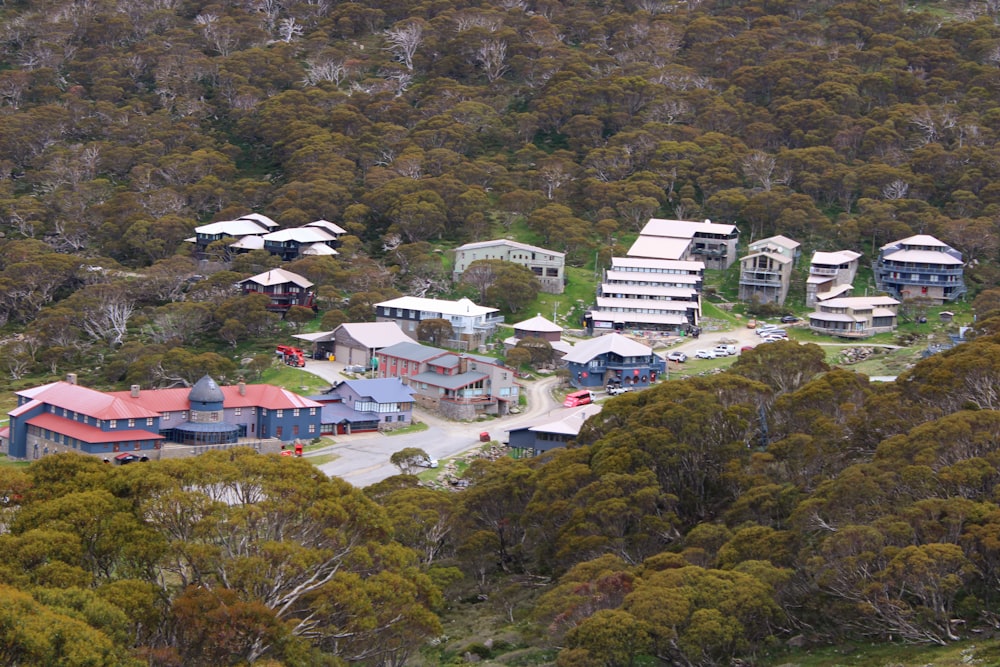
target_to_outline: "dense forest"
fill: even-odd
[[[0,366],[11,388],[74,369],[91,385],[168,385],[210,374],[222,381],[254,373],[254,361],[240,368],[227,351],[273,335],[278,323],[258,296],[237,296],[232,283],[278,263],[262,250],[234,256],[220,243],[198,262],[187,240],[196,225],[260,211],[287,227],[327,218],[350,231],[339,256],[301,259],[286,266],[316,282],[326,325],[372,318],[371,303],[402,293],[448,294],[451,288],[438,249],[504,234],[565,251],[571,266],[604,261],[651,216],[735,222],[748,240],[780,232],[803,242],[806,250],[873,249],[914,233],[933,234],[963,252],[978,317],[975,340],[929,358],[886,385],[825,364],[816,346],[776,342],[743,355],[728,373],[664,384],[612,400],[572,446],[534,459],[475,463],[461,493],[427,489],[405,474],[361,491],[319,474],[304,462],[238,452],[119,468],[70,454],[45,458],[24,469],[0,468],[0,661],[13,665],[435,665],[515,648],[563,667],[645,664],[720,665],[761,656],[776,648],[865,639],[940,644],[1000,628],[1000,501],[995,492],[1000,461],[1000,337],[997,263],[1000,203],[1000,4],[993,2],[634,0],[501,0],[494,2],[80,0],[74,3],[15,0],[0,5]],[[449,615],[479,609],[514,628],[489,645],[446,634]]]

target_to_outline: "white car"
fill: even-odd
[[[730,345],[720,344],[715,347],[713,351],[717,357],[722,357],[734,355],[737,353],[737,349],[735,345]]]
[[[421,458],[423,459],[416,460],[415,464],[421,467],[432,468],[438,468],[439,464],[438,460],[433,458]]]
[[[678,351],[673,351],[667,354],[667,359],[670,361],[681,363],[685,362],[688,358],[686,354],[682,352]]]
[[[717,355],[714,350],[700,349],[695,352],[695,357],[701,359],[716,359]]]

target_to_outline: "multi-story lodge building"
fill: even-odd
[[[815,251],[812,259],[806,285],[806,306],[813,307],[817,302],[850,294],[859,263],[860,253],[848,250],[832,252]]]
[[[931,235],[916,235],[882,246],[874,267],[876,285],[879,290],[887,292],[902,300],[918,298],[926,299],[935,304],[941,304],[952,301],[965,293],[966,289],[963,278],[963,263],[961,253]]]
[[[457,282],[474,261],[495,259],[514,263],[524,266],[532,271],[540,283],[542,292],[562,294],[565,286],[565,253],[555,251],[506,239],[493,240],[466,244],[455,249],[455,258],[453,279]]]
[[[783,304],[787,297],[791,281],[792,270],[799,253],[800,244],[792,239],[779,235],[752,242],[749,246],[747,255],[740,260],[739,297],[741,301],[751,301],[755,299],[762,303],[772,303]]]
[[[809,315],[809,328],[818,333],[848,338],[864,338],[879,333],[894,331],[897,325],[897,309],[900,301],[888,296],[876,296],[872,297],[844,297],[831,299],[819,302],[816,306],[817,310]]]
[[[467,298],[452,301],[428,298],[406,296],[375,304],[376,321],[383,322],[394,321],[412,339],[417,340],[417,325],[422,321],[429,319],[443,319],[450,322],[457,341],[471,348],[483,344],[505,318],[497,314],[499,309],[477,305]]]
[[[613,257],[610,268],[604,272],[593,308],[585,315],[585,324],[590,334],[627,330],[682,331],[698,325],[701,314],[700,293],[703,279],[704,265],[701,261],[654,259],[633,257]]]
[[[205,376],[190,388],[141,390],[137,384],[128,391],[102,392],[77,385],[75,375],[70,374],[66,380],[16,392],[18,405],[9,412],[9,426],[0,431],[0,440],[6,453],[13,458],[35,458],[50,453],[69,451],[109,457],[131,451],[150,457],[190,455],[211,447],[231,445],[249,441],[264,451],[277,451],[281,441],[318,438],[320,431],[320,404],[275,386],[241,384],[219,387],[211,377]],[[267,447],[264,440],[270,440],[273,446]]]
[[[496,358],[457,353],[410,342],[396,344],[377,351],[377,375],[381,378],[398,378],[412,390],[416,403],[425,409],[434,410],[452,419],[472,419],[481,414],[506,415],[512,405],[517,405],[520,391],[513,370],[502,365]]]
[[[654,218],[649,220],[628,252],[628,256],[655,259],[688,260],[701,260],[708,269],[727,269],[735,260],[740,231],[735,225],[714,223],[709,220],[699,222],[659,219]]]
[[[276,268],[243,280],[238,283],[243,294],[262,293],[270,297],[269,310],[278,311],[283,313],[293,306],[299,306],[316,309],[315,296],[312,290],[313,283],[300,275],[280,268]]]
[[[570,381],[575,387],[583,389],[605,386],[609,384],[619,384],[626,387],[645,387],[655,382],[659,374],[665,372],[666,361],[653,352],[652,348],[617,333],[612,333],[577,343],[564,358],[570,373]]]

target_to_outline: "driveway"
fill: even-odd
[[[555,376],[526,382],[522,386],[527,395],[528,405],[523,413],[475,422],[453,422],[419,409],[414,410],[414,418],[429,425],[427,430],[396,435],[384,435],[380,433],[368,433],[334,436],[335,444],[309,454],[335,454],[339,458],[318,466],[326,475],[339,477],[359,488],[370,485],[399,473],[398,469],[389,462],[391,454],[408,447],[417,447],[427,452],[430,457],[440,460],[454,457],[480,445],[479,434],[486,430],[494,440],[507,440],[506,431],[533,422],[563,408],[552,396],[552,389],[559,383]],[[337,362],[308,360],[303,371],[312,373],[331,383],[345,379],[341,372],[344,365]]]

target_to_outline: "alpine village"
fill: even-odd
[[[0,665],[12,667],[424,667],[461,665],[587,667],[988,667],[1000,664],[1000,8],[997,0],[68,0],[10,0],[0,3]]]

